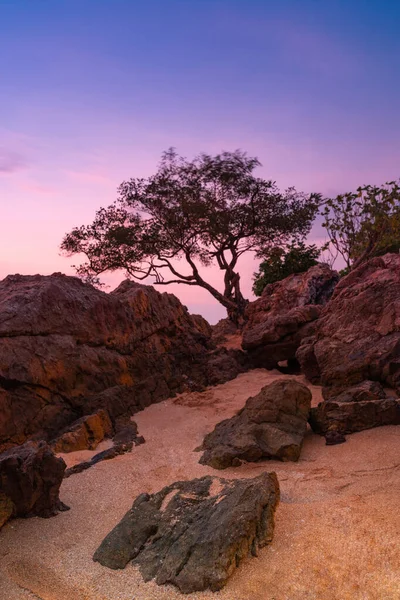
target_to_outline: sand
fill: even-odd
[[[349,436],[346,444],[327,448],[324,439],[308,432],[299,463],[262,462],[218,472],[198,464],[199,454],[193,451],[217,422],[230,416],[264,385],[283,375],[277,372],[259,369],[240,376],[234,380],[201,393],[186,394],[150,407],[134,417],[147,442],[130,453],[102,463],[63,482],[61,499],[71,507],[70,511],[47,520],[37,518],[11,521],[0,533],[0,600],[184,600],[348,600],[400,600],[400,428],[388,427],[374,429]],[[203,592],[184,596],[171,586],[160,587],[152,582],[144,584],[137,568],[130,565],[123,571],[111,571],[92,561],[93,553],[103,538],[130,507],[139,492],[154,492],[173,481],[211,474],[232,478],[256,476],[263,471],[277,471],[283,497],[276,514],[276,526],[273,544],[259,552],[259,557],[245,560],[220,593]],[[69,465],[94,453],[86,452],[67,455]],[[311,385],[314,405],[320,399],[320,388]]]

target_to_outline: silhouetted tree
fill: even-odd
[[[274,183],[255,176],[253,172],[260,164],[257,158],[248,157],[243,151],[227,152],[212,156],[203,153],[191,161],[178,156],[173,148],[163,154],[157,172],[147,179],[135,178],[121,184],[117,201],[107,208],[100,209],[91,225],[75,228],[64,237],[61,247],[68,255],[84,253],[88,260],[76,268],[78,274],[91,283],[100,284],[99,274],[123,268],[128,276],[141,281],[150,276],[156,286],[176,283],[204,288],[227,309],[229,317],[236,321],[242,316],[247,302],[240,289],[240,278],[237,268],[238,260],[245,253],[251,251],[266,253],[270,248],[303,238],[308,232],[316,212],[319,196],[299,194],[293,187],[281,193]],[[207,267],[215,263],[223,273],[223,286],[221,291],[205,280],[199,269],[199,265]]]
[[[347,193],[324,201],[321,213],[324,218],[323,225],[326,229],[334,252],[343,259],[346,265],[342,273],[347,273],[371,257],[381,255],[390,251],[400,251],[400,188],[398,182],[393,181],[381,186],[373,186],[369,185],[358,188],[356,192]]]

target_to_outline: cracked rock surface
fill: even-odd
[[[223,469],[236,464],[242,460],[254,462],[264,459],[277,458],[284,461],[295,461],[299,458],[302,444],[307,428],[307,421],[309,416],[311,404],[311,392],[306,386],[292,379],[282,379],[262,388],[257,395],[248,399],[244,407],[234,416],[217,424],[214,430],[205,437],[202,446],[204,453],[200,460],[200,464],[206,464],[218,469]]]
[[[274,513],[279,500],[279,485],[275,473],[264,473],[252,479],[227,480],[208,476],[198,479],[177,482],[152,495],[140,494],[122,520],[107,536],[94,554],[94,560],[113,569],[123,569],[131,560],[138,565],[145,581],[155,579],[157,584],[175,584],[184,594],[209,588],[213,591],[221,589],[243,559],[251,555],[256,555],[258,549],[271,542],[274,528]]]
[[[56,457],[50,447],[44,442],[28,442],[23,445],[0,454],[0,528],[11,516],[22,517],[36,516],[45,517],[50,517],[68,508],[59,500],[59,491],[66,465],[63,459]]]
[[[76,278],[57,273],[50,276],[32,276],[10,275],[0,282],[0,452],[31,439],[53,440],[79,419],[102,410],[107,412],[113,425],[120,416],[133,414],[147,406],[182,391],[203,388],[210,383],[219,383],[234,377],[246,368],[232,353],[220,352],[211,344],[211,328],[201,316],[191,316],[175,295],[157,292],[153,287],[124,281],[109,295]],[[76,442],[80,448],[85,439],[76,432],[61,443],[73,447]]]

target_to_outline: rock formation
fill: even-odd
[[[400,393],[400,254],[388,254],[370,260],[353,271],[339,282],[331,300],[323,309],[312,336],[304,339],[296,355],[306,376],[311,382],[323,384],[325,402],[314,411],[311,421],[316,430],[325,432],[331,423],[334,427],[339,426],[345,432],[357,431],[374,426],[399,422],[397,400],[393,397],[388,399],[379,382]]]
[[[297,357],[306,376],[313,382],[320,382],[324,387],[343,389],[369,379],[382,382],[400,391],[400,255],[388,254],[382,257],[374,258],[357,268],[339,282],[329,303],[322,311],[313,336],[304,340],[297,353]]]
[[[81,418],[76,421],[65,431],[61,432],[57,439],[51,446],[56,453],[66,453],[86,449],[95,450],[99,444],[106,437],[111,437],[114,429],[108,414],[105,410],[99,410],[98,412]]]
[[[59,491],[66,466],[62,459],[56,457],[48,445],[44,442],[28,442],[21,446],[10,449],[0,455],[0,528],[11,516],[20,517],[27,517],[36,515],[42,517],[50,517],[67,508],[59,499]]]
[[[199,316],[193,318],[175,296],[166,293],[160,294],[154,288],[126,281],[109,295],[73,277],[56,274],[51,276],[9,276],[0,282],[0,451],[29,439],[52,439],[81,417],[105,409],[113,423],[121,415],[132,414],[150,404],[187,389],[200,389],[209,383],[209,370],[213,383],[221,382],[245,369],[231,356],[227,357],[229,367],[214,369],[211,363],[216,360],[215,351],[211,357],[210,326]]]
[[[199,463],[210,465],[217,469],[222,469],[239,464],[241,460],[253,462],[258,460],[275,458],[285,461],[296,461],[299,457],[304,436],[306,432],[311,403],[311,393],[307,387],[291,379],[285,379],[276,381],[269,385],[262,388],[259,394],[248,399],[243,409],[235,416],[216,425],[215,429],[204,438],[202,449],[204,453]]]
[[[243,348],[249,352],[255,365],[260,367],[273,368],[281,361],[288,360],[293,360],[303,337],[310,335],[323,307],[331,296],[339,278],[337,273],[324,264],[318,264],[304,273],[294,274],[281,281],[266,286],[261,297],[256,301],[249,304],[246,310],[247,323],[243,332]]]
[[[338,434],[347,434],[378,426],[394,424],[400,424],[400,398],[388,397],[382,386],[378,382],[366,381],[358,385],[351,386],[334,397],[330,388],[324,388],[325,400],[316,407],[311,409],[309,422],[315,432],[325,435],[329,445],[332,439],[337,439]]]
[[[209,476],[194,480],[177,482],[152,495],[142,494],[137,497],[132,507],[115,528],[109,533],[95,553],[94,560],[112,569],[123,569],[131,560],[138,565],[145,581],[155,578],[157,585],[172,583],[185,593],[209,589],[216,591],[221,589],[242,560],[250,555],[257,555],[257,550],[272,541],[274,526],[274,513],[279,500],[279,486],[275,473],[264,473],[257,478],[230,481]]]

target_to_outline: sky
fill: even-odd
[[[293,185],[300,190],[332,196],[368,183],[380,183],[400,177],[400,1],[381,0],[169,0],[0,0],[0,279],[11,273],[75,273],[71,265],[80,261],[60,256],[59,246],[64,234],[75,226],[92,222],[96,210],[115,201],[118,184],[131,177],[148,176],[155,171],[162,151],[172,146],[189,159],[201,152],[213,153],[241,148],[262,161],[258,175],[275,180],[281,189]],[[192,312],[201,313],[213,323],[224,316],[224,309],[204,290],[177,285],[159,289],[176,293]],[[251,280],[258,263],[250,256],[240,264],[245,294],[251,299]],[[111,290],[123,277],[122,272],[104,278]],[[310,238],[320,243],[325,234],[317,223]],[[212,269],[208,276],[217,286],[221,275]]]

